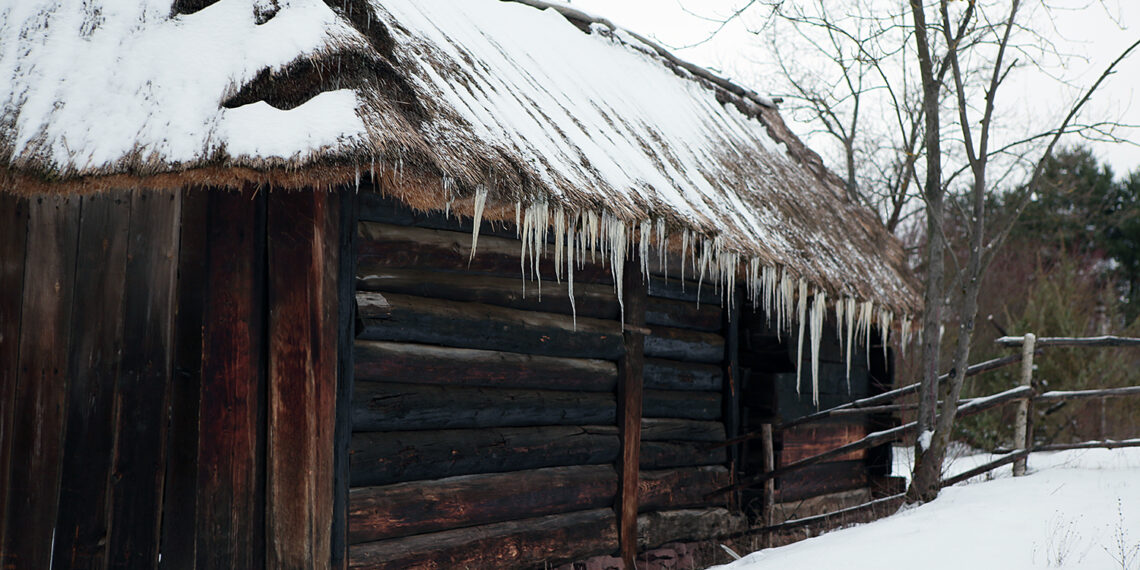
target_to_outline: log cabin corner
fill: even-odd
[[[528,0],[187,0],[136,2],[27,0],[0,10],[0,158],[0,565],[4,568],[520,568],[566,566],[619,567],[666,544],[699,544],[748,534],[765,499],[758,490],[724,491],[765,469],[759,444],[725,442],[769,424],[890,388],[894,349],[921,303],[900,245],[785,126],[771,101],[677,58],[644,38],[562,4]],[[780,478],[773,501],[791,518],[812,502],[857,501],[890,487],[890,449],[880,446]],[[781,465],[860,437],[892,418],[849,416],[777,433],[774,460]]]

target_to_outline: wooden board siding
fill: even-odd
[[[15,413],[15,395],[17,387],[19,364],[19,345],[23,299],[27,232],[30,206],[27,199],[19,199],[9,194],[0,194],[0,563],[5,555],[5,540],[9,497],[7,493],[12,449],[12,432]]]

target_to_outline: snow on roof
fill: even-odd
[[[517,204],[543,203],[573,211],[603,212],[631,226],[650,222],[697,233],[721,250],[785,271],[835,298],[856,296],[902,315],[920,306],[901,248],[867,210],[846,200],[841,183],[786,127],[769,101],[679,60],[644,39],[561,5],[533,0],[276,0],[116,1],[0,0],[0,77],[11,78],[0,91],[0,184],[14,193],[92,191],[109,187],[167,187],[195,183],[234,185],[248,182],[287,187],[350,183],[370,171],[382,189],[418,207],[474,212],[475,196],[484,192],[487,217],[512,217]],[[206,5],[192,12],[179,4]]]

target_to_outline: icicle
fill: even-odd
[[[869,364],[870,338],[871,326],[874,306],[872,301],[864,301],[860,306],[858,321],[858,336],[862,337],[864,347],[866,352],[867,361]]]
[[[576,330],[576,309],[573,286],[574,258],[574,225],[572,222],[568,228],[567,240],[566,269],[568,292],[569,299],[572,311],[572,320],[574,330]]]
[[[886,361],[887,357],[890,327],[893,320],[893,313],[882,308],[880,308],[878,315],[879,316],[878,325],[879,326],[884,357],[884,361]]]
[[[843,351],[843,341],[844,337],[843,332],[844,314],[846,305],[843,299],[837,299],[835,306],[836,330],[841,354]]]
[[[900,345],[902,357],[905,358],[907,348],[910,342],[912,322],[910,315],[905,315],[902,323]]]
[[[566,235],[566,220],[563,208],[560,205],[554,213],[554,229],[555,251],[555,261],[554,261],[556,281],[560,283],[562,276],[562,260],[564,253],[564,239]]]
[[[521,210],[521,201],[516,201],[515,210],[515,221],[516,233],[517,237],[521,238],[522,234],[522,226],[520,222]]]
[[[658,243],[658,252],[659,268],[667,280],[668,278],[667,243],[665,219],[662,217],[656,219],[656,232]]]
[[[487,196],[487,189],[481,185],[475,190],[472,240],[469,259],[469,265],[474,259],[476,252],[481,223]]]
[[[624,325],[623,275],[626,258],[626,225],[619,220],[607,215],[605,221],[611,268],[614,280],[616,292],[621,310],[621,321]]]
[[[802,277],[799,280],[799,292],[797,308],[797,313],[799,324],[797,350],[797,360],[796,364],[797,374],[796,390],[798,395],[800,392],[800,384],[801,380],[804,332],[806,324],[806,314],[808,287],[806,279]]]
[[[854,334],[856,313],[856,300],[852,297],[846,297],[844,300],[846,307],[844,311],[846,320],[846,335],[847,341],[846,364],[848,394],[850,392],[850,382],[852,354],[856,349]]]
[[[811,337],[810,337],[812,356],[812,387],[813,403],[818,409],[819,403],[819,367],[820,343],[822,336],[823,323],[826,312],[826,292],[817,290],[811,310]]]
[[[645,282],[649,283],[649,249],[651,238],[651,230],[652,228],[650,220],[646,220],[641,223],[640,230],[639,252],[642,272]]]
[[[685,267],[686,253],[689,245],[690,237],[690,231],[686,228],[682,234],[682,247],[680,260],[681,270],[680,280],[681,278],[682,291],[684,291],[685,281]]]

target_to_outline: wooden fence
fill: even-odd
[[[1075,338],[1036,337],[1032,334],[996,339],[999,345],[1021,349],[1019,353],[969,366],[966,377],[996,370],[1017,363],[1021,364],[1018,386],[989,396],[961,400],[956,417],[965,417],[1012,403],[1018,404],[1014,438],[1017,448],[997,451],[1005,456],[942,481],[943,488],[1012,463],[1015,477],[1025,475],[1027,458],[1032,451],[1054,451],[1075,449],[1140,447],[1140,439],[1094,441],[1071,444],[1033,445],[1033,413],[1036,405],[1094,398],[1110,398],[1140,395],[1140,386],[1094,390],[1038,392],[1033,381],[1034,358],[1048,347],[1140,347],[1140,339],[1110,336]],[[918,393],[918,383],[772,425],[766,424],[759,431],[748,433],[718,445],[724,446],[760,438],[765,455],[765,471],[712,492],[709,497],[760,485],[764,485],[763,531],[773,532],[835,520],[878,508],[903,498],[904,494],[893,495],[852,507],[815,516],[780,522],[773,521],[773,505],[771,499],[776,479],[807,467],[848,453],[902,440],[917,431],[917,421],[869,434],[860,440],[778,467],[772,453],[774,432],[840,415],[894,412],[916,409],[917,403],[892,403],[897,399]],[[950,379],[952,372],[939,377],[940,384]]]

